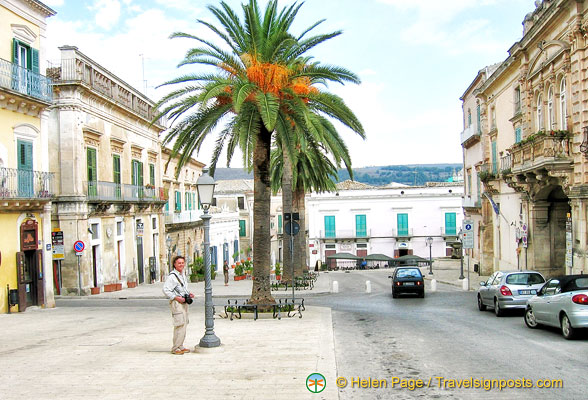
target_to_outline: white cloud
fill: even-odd
[[[417,45],[425,45],[443,48],[451,54],[461,54],[474,52],[483,54],[489,51],[504,51],[505,44],[494,37],[493,27],[489,20],[481,18],[472,18],[467,16],[466,12],[486,6],[495,5],[506,0],[461,0],[441,1],[419,0],[377,0],[382,3],[388,4],[406,13],[415,14],[415,18],[410,18],[413,22],[401,31],[401,37],[405,42]]]
[[[119,0],[96,0],[89,10],[95,11],[95,23],[100,27],[106,30],[110,30],[118,21],[120,17],[121,11],[121,6]]]

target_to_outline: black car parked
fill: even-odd
[[[424,279],[419,268],[415,267],[397,267],[393,276],[389,276],[392,280],[392,297],[397,298],[399,294],[408,293],[413,293],[418,295],[419,297],[424,298],[425,294]]]

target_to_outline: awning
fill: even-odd
[[[335,253],[335,254],[328,256],[325,258],[336,259],[341,259],[354,260],[358,260],[362,259],[361,257],[357,257],[357,256],[350,253]]]
[[[367,261],[391,261],[395,260],[393,258],[383,254],[371,254],[363,258]]]

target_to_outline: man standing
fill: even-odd
[[[190,352],[190,350],[184,347],[183,344],[186,334],[186,327],[189,322],[188,313],[188,306],[186,298],[191,305],[194,293],[189,292],[183,272],[185,265],[185,259],[181,256],[176,256],[173,260],[174,271],[173,269],[167,278],[163,287],[163,292],[170,302],[170,306],[174,328],[172,354],[179,355]]]
[[[227,260],[226,262],[225,260],[223,266],[224,282],[225,286],[228,286],[229,278],[229,268]]]

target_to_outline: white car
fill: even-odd
[[[541,325],[546,325],[561,328],[562,334],[566,339],[572,339],[580,328],[588,328],[588,275],[568,275],[553,278],[547,281],[543,287],[538,291],[537,295],[530,298],[527,303],[524,319],[527,326],[533,329]]]

